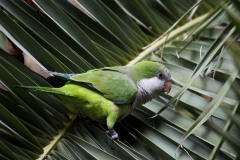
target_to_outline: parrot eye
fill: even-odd
[[[163,76],[162,72],[161,74],[160,72],[158,75],[159,78],[162,78]]]

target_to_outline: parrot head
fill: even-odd
[[[151,99],[163,92],[169,93],[171,89],[171,75],[169,70],[162,64],[158,62],[144,61],[143,61],[134,65],[134,79],[137,85],[139,92],[141,98],[145,98],[145,100],[146,102]]]

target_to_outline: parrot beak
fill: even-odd
[[[164,92],[166,92],[168,94],[170,92],[171,88],[171,81],[166,81],[164,85]]]

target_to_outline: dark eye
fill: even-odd
[[[159,78],[162,78],[163,76],[162,72],[161,74],[160,72],[158,75]]]

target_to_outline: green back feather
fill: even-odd
[[[129,76],[120,72],[112,70],[104,70],[101,69],[97,70],[92,70],[82,74],[72,75],[71,80],[79,82],[84,82],[90,84],[94,88],[98,90],[104,97],[118,104],[121,104],[132,103],[136,96],[137,92],[137,88],[135,83],[131,80]]]

